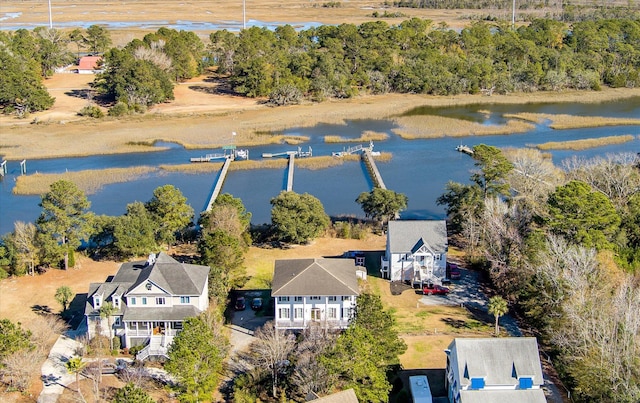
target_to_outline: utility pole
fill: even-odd
[[[516,0],[513,0],[512,11],[512,29],[516,30],[515,29],[515,25],[516,7]]]

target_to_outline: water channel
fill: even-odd
[[[366,130],[389,133],[389,139],[375,143],[375,150],[393,153],[391,161],[377,164],[387,188],[407,195],[409,200],[408,209],[402,213],[402,218],[444,218],[444,208],[436,204],[436,200],[443,192],[447,181],[467,182],[474,161],[468,156],[454,150],[459,143],[472,146],[482,143],[500,147],[525,147],[552,141],[562,141],[630,134],[636,136],[632,142],[578,151],[557,150],[551,152],[555,165],[574,155],[588,158],[609,153],[640,152],[640,126],[623,126],[562,130],[551,130],[547,124],[536,125],[532,131],[520,134],[410,140],[403,140],[392,132],[394,122],[379,120],[358,120],[342,125],[321,124],[310,128],[294,128],[287,130],[284,134],[309,136],[311,140],[302,145],[303,151],[312,146],[314,156],[327,155],[354,144],[324,144],[324,135],[330,135],[357,138]],[[120,215],[124,213],[128,202],[150,200],[154,188],[170,183],[180,189],[196,212],[202,210],[217,173],[200,174],[174,173],[159,171],[133,181],[108,185],[88,197],[92,204],[91,210],[97,214]],[[317,170],[296,168],[293,189],[298,193],[310,193],[320,199],[329,215],[334,216],[345,215],[364,216],[355,200],[361,192],[370,190],[372,185],[362,162],[346,162],[339,166]],[[490,105],[441,108],[419,108],[409,113],[436,114],[475,120],[490,125],[504,122],[503,114],[524,112],[566,114],[581,116],[640,117],[640,97],[606,104],[560,104]],[[221,150],[187,150],[175,144],[157,144],[168,149],[155,152],[70,158],[27,160],[28,173],[49,173],[136,166],[158,166],[162,164],[187,164],[190,157],[197,157]],[[240,198],[253,216],[253,225],[270,222],[270,199],[282,191],[286,178],[286,169],[258,169],[229,172],[222,191]],[[8,161],[8,174],[0,183],[0,235],[12,231],[14,221],[34,222],[40,211],[40,196],[17,196],[12,194],[15,179],[20,173],[19,161]],[[260,159],[263,152],[274,153],[297,149],[288,145],[266,145],[249,148],[250,159]]]

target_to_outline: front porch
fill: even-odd
[[[349,319],[337,319],[315,320],[288,320],[278,320],[275,322],[275,326],[277,329],[288,330],[301,330],[306,328],[313,324],[314,326],[329,329],[346,329],[350,323]]]

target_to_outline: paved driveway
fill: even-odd
[[[273,319],[273,317],[267,316],[256,316],[256,312],[249,307],[252,298],[256,296],[261,296],[261,293],[252,294],[252,291],[247,291],[236,295],[243,295],[247,302],[247,309],[240,311],[233,311],[230,325],[226,325],[231,329],[231,352],[237,352],[246,350],[251,342],[255,339],[254,334],[255,330],[262,326],[268,321]],[[263,302],[267,305],[267,301]],[[235,299],[231,302],[234,303]]]
[[[425,295],[419,300],[426,305],[442,305],[461,306],[465,307],[473,313],[481,317],[489,316],[490,320],[492,316],[488,312],[488,296],[483,292],[480,280],[480,273],[466,269],[460,268],[462,276],[460,280],[453,281],[449,287],[451,291],[447,296],[441,296],[435,295],[431,296]],[[508,314],[499,318],[499,323],[507,332],[511,337],[519,337],[523,336],[515,319]]]

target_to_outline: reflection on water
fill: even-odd
[[[629,151],[640,152],[640,126],[625,126],[554,131],[545,125],[538,125],[530,132],[510,135],[404,140],[392,133],[394,122],[371,120],[355,120],[343,125],[321,124],[314,127],[285,130],[284,134],[307,136],[310,140],[302,145],[303,149],[312,146],[314,156],[329,155],[355,143],[331,144],[324,143],[324,135],[337,135],[349,138],[358,138],[366,130],[388,133],[389,139],[375,143],[375,151],[392,152],[393,160],[377,165],[388,188],[407,195],[409,199],[408,210],[402,213],[403,218],[444,218],[444,209],[434,203],[449,181],[466,182],[474,166],[471,157],[453,150],[461,143],[473,146],[482,143],[499,147],[525,147],[548,142],[631,134],[637,136],[633,142],[580,151],[550,151],[555,164],[559,164],[563,159],[576,155],[588,158],[599,155]],[[100,192],[89,196],[95,214],[121,215],[125,212],[126,204],[136,201],[149,201],[154,189],[165,184],[171,184],[179,188],[197,212],[203,207],[217,173],[201,174],[161,172],[139,180],[105,186]],[[294,178],[294,192],[312,194],[320,199],[329,215],[364,215],[355,200],[361,192],[370,190],[371,183],[361,162],[346,162],[341,165],[321,170],[309,170],[296,167]],[[161,151],[120,155],[112,155],[27,161],[28,172],[48,173],[117,167],[145,166],[158,166],[162,164],[185,164],[192,158],[221,150],[187,150],[173,143],[156,143]],[[253,224],[270,222],[270,200],[282,190],[286,173],[285,169],[259,169],[261,170],[230,171],[222,190],[240,198],[251,213]],[[439,109],[439,113],[451,116],[489,112],[492,118],[498,118],[504,113],[526,112],[549,113],[571,113],[582,116],[593,115],[601,116],[640,117],[640,98],[615,103],[592,105],[557,104],[509,105],[488,105]],[[9,174],[0,184],[0,234],[12,231],[14,221],[34,221],[40,210],[38,196],[15,196],[11,193],[15,178],[20,174],[18,161],[8,161]],[[297,146],[282,144],[249,147],[251,159],[259,159],[263,152],[272,153],[296,150]],[[433,109],[422,109],[433,113]]]

